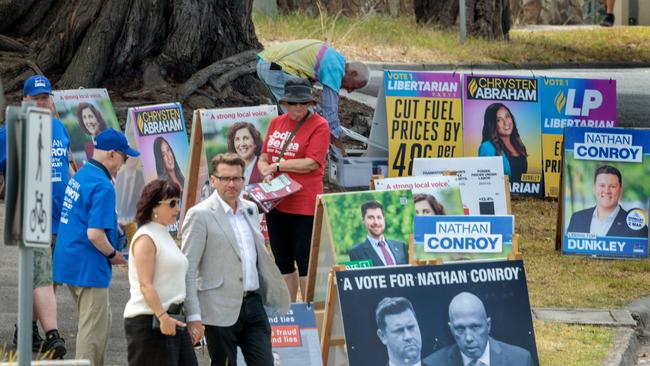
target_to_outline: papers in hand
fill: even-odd
[[[275,178],[269,183],[259,183],[251,184],[246,187],[246,191],[248,198],[256,203],[263,212],[268,212],[278,204],[284,198],[302,189],[302,185],[292,179],[286,174],[281,174]]]

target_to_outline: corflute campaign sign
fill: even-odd
[[[354,366],[401,364],[442,365],[464,365],[463,359],[478,360],[485,355],[490,365],[539,365],[538,360],[523,261],[497,261],[493,262],[475,262],[430,266],[375,268],[335,272],[349,363]]]
[[[562,143],[564,128],[577,126],[586,127],[617,127],[616,90],[616,80],[608,80],[563,78],[543,78],[539,77],[542,130],[544,184],[546,196],[557,197],[559,192],[561,166]]]
[[[566,127],[564,136],[565,148],[564,157],[563,200],[562,253],[569,254],[608,257],[644,258],[648,256],[648,202],[650,195],[650,187],[647,183],[647,174],[650,169],[650,131],[642,130],[610,128]]]
[[[514,216],[415,216],[414,221],[415,259],[426,259],[437,258],[447,262],[462,260],[506,259],[512,251],[512,239],[514,231]]]
[[[279,315],[269,316],[269,322],[271,326],[271,337],[274,365],[299,365],[322,366],[320,347],[320,342],[313,307],[306,303],[292,303],[289,312],[285,315]],[[237,365],[246,365],[243,355],[239,349]]]
[[[414,176],[437,176],[442,175],[446,172],[454,171],[457,175],[465,214],[472,215],[504,215],[508,214],[505,182],[502,159],[498,157],[462,157],[458,158],[440,158],[436,159],[422,158],[415,159]]]
[[[375,189],[379,191],[384,190],[409,189],[413,192],[413,197],[416,213],[416,215],[464,215],[464,211],[460,188],[457,175],[433,175],[429,176],[405,177],[386,178],[375,180]]]
[[[413,159],[421,157],[451,157],[462,156],[462,111],[460,74],[427,72],[384,70],[385,97],[389,139],[389,177],[412,175]]]
[[[510,191],[516,194],[530,196],[543,196],[541,133],[538,80],[534,78],[499,76],[466,75],[464,79],[463,136],[465,156],[502,156],[505,174],[510,177]]]
[[[141,154],[140,159],[142,163],[145,184],[157,179],[165,179],[176,185],[181,191],[181,198],[185,203],[184,188],[187,174],[189,158],[189,147],[187,134],[181,103],[162,104],[129,108],[127,124],[132,124],[135,134],[138,150]],[[178,231],[179,222],[169,226],[170,232],[174,233]]]

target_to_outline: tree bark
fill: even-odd
[[[414,10],[417,23],[424,24],[437,24],[444,28],[448,28],[454,25],[458,16],[459,10],[459,0],[414,0]]]
[[[576,24],[583,24],[583,18],[581,4],[579,0],[509,0],[513,21],[519,24],[551,24],[555,25]]]
[[[252,21],[252,0],[7,0],[0,3],[0,13],[3,17],[0,27],[0,74],[5,82],[5,89],[10,92],[18,92],[24,80],[35,73],[42,73],[49,77],[57,88],[99,87],[114,86],[124,89],[124,94],[152,96],[157,90],[169,95],[178,95],[174,85],[184,85],[195,73],[219,61],[246,51],[260,49]],[[240,61],[235,71],[224,67],[219,70],[224,77],[218,73],[209,75],[220,85],[254,74],[255,56]],[[213,87],[205,79],[193,91]],[[233,95],[247,96],[246,91],[234,90]],[[218,94],[220,90],[208,91],[203,94]],[[190,97],[184,88],[183,98]]]
[[[331,15],[335,15],[340,14],[346,16],[362,16],[368,14],[381,14],[396,17],[400,15],[409,15],[413,13],[413,6],[414,0],[321,0],[317,1],[309,0],[277,0],[278,10],[284,13],[297,11],[304,12],[313,16],[318,15],[321,10]],[[318,4],[320,2],[320,9]]]
[[[489,39],[508,39],[508,34],[511,23],[510,8],[508,0],[465,0],[466,5],[467,27],[468,34],[471,36]],[[445,28],[449,28],[455,25],[459,10],[459,0],[414,0],[414,10],[416,17],[416,22],[424,24],[435,24]]]
[[[504,39],[508,39],[511,25],[511,18],[508,0],[466,0],[467,28],[470,36],[493,40]]]

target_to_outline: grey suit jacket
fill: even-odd
[[[229,220],[215,191],[209,198],[193,207],[187,212],[182,229],[182,250],[188,259],[189,265],[186,280],[186,294],[185,306],[186,316],[200,314],[203,324],[224,327],[234,325],[239,315],[244,293],[243,286],[243,272],[239,246]],[[265,305],[282,314],[289,311],[289,294],[286,284],[274,262],[270,257],[264,245],[264,240],[259,228],[260,217],[257,206],[251,202],[242,200],[245,206],[245,216],[253,235],[257,252],[257,268],[259,276],[260,290]]]
[[[530,352],[520,347],[497,341],[491,337],[489,338],[490,350],[490,366],[533,366],[534,364]],[[462,358],[459,347],[455,344],[453,344],[437,351],[423,359],[422,366],[463,366]]]

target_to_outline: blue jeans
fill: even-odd
[[[281,70],[270,70],[271,63],[260,58],[258,58],[256,68],[258,77],[265,83],[273,95],[276,103],[284,114],[288,111],[283,106],[278,103],[284,94],[284,86],[287,81],[294,79],[299,79],[299,77],[292,75]]]

